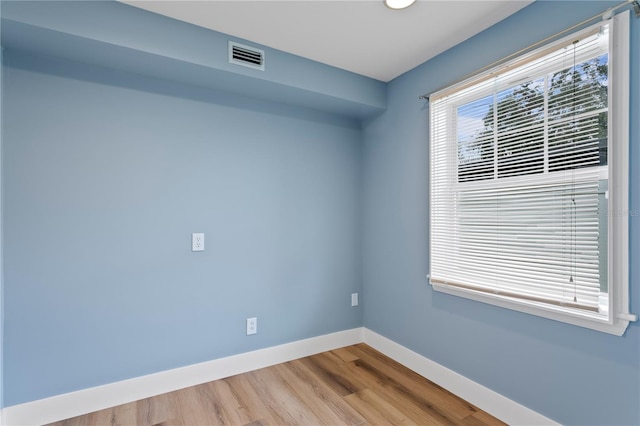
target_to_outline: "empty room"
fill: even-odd
[[[640,425],[640,4],[635,1],[468,0],[116,1],[0,1],[1,60],[0,224],[0,425],[283,425],[453,425]]]

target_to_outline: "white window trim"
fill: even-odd
[[[441,292],[490,304],[619,336],[623,335],[630,322],[638,320],[637,316],[629,312],[629,197],[629,66],[630,12],[626,11],[613,17],[613,30],[610,36],[610,67],[612,102],[609,103],[609,147],[609,195],[610,199],[608,217],[609,244],[608,248],[609,258],[608,276],[609,288],[609,321],[588,313],[562,312],[562,308],[529,301],[524,301],[439,283],[429,281],[435,291]],[[573,37],[569,36],[562,40]]]

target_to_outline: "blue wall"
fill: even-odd
[[[622,338],[434,292],[425,279],[428,270],[428,103],[418,100],[419,95],[432,92],[480,68],[606,9],[612,3],[543,1],[535,3],[512,17],[396,79],[388,85],[388,110],[380,117],[368,121],[364,129],[365,141],[363,156],[364,188],[363,215],[363,242],[364,322],[365,326],[463,375],[564,424],[597,425],[640,424],[640,327],[634,322]],[[640,131],[638,119],[640,115],[640,21],[632,17],[631,129],[631,211],[640,212]],[[640,214],[630,217],[631,311],[640,314]]]
[[[359,213],[361,134],[359,123],[308,110],[287,107],[75,63],[5,51],[4,86],[3,175],[5,290],[5,406],[314,336],[362,326],[361,310],[350,306],[350,293],[361,291]],[[190,233],[205,232],[205,252],[190,252]],[[245,318],[258,316],[258,335],[245,336]]]
[[[60,1],[56,0],[37,1],[3,0],[0,4],[2,23],[2,45],[7,48],[69,59],[206,88],[228,91],[258,99],[316,109],[331,113],[360,118],[381,112],[386,104],[386,85],[382,82],[248,41],[179,21],[111,0]],[[265,70],[261,71],[228,63],[228,40],[244,43],[265,50]]]

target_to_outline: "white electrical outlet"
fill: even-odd
[[[351,296],[351,306],[353,307],[358,306],[358,293],[352,293]]]
[[[247,318],[246,323],[246,334],[248,335],[252,335],[257,333],[257,318],[255,317],[253,318]]]
[[[192,236],[192,251],[204,251],[204,233],[193,233]]]

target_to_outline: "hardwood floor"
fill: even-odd
[[[163,426],[202,425],[442,425],[503,425],[503,423],[368,346],[364,344],[358,344],[165,394],[62,421],[52,424],[58,426],[122,425]]]

